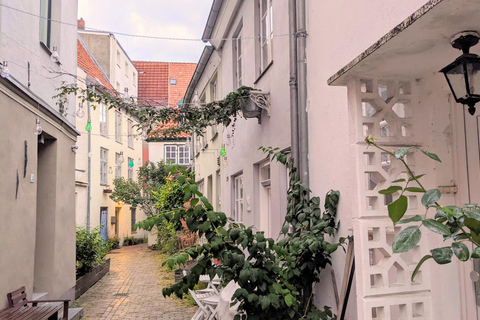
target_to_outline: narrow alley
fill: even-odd
[[[158,256],[158,252],[150,251],[145,243],[144,245],[129,246],[113,251],[107,256],[111,258],[111,268],[109,273],[77,300],[77,304],[84,308],[84,319],[157,319],[174,320],[190,319],[195,312],[195,308],[189,308],[176,299],[164,298],[162,294],[162,285],[168,284],[165,276],[161,271],[161,261]]]

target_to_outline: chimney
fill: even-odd
[[[83,30],[85,30],[85,22],[82,17],[79,21],[78,19],[77,22],[78,29]]]

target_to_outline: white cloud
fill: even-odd
[[[140,1],[124,0],[79,0],[79,18],[82,17],[86,22],[87,27],[132,34],[185,38],[201,38],[211,5],[212,0],[144,0]],[[170,61],[185,62],[197,62],[205,45],[203,42],[163,40],[129,37],[117,35],[116,37],[127,52],[132,60]]]

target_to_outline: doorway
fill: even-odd
[[[115,210],[115,236],[118,237],[119,237],[119,222],[120,212],[121,208],[120,207],[116,207]]]
[[[100,225],[101,229],[100,232],[102,237],[104,241],[106,241],[108,237],[108,227],[107,223],[108,215],[108,207],[101,207],[100,210]]]

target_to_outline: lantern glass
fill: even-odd
[[[477,61],[470,61],[466,63],[468,76],[469,90],[471,95],[480,96],[480,63],[477,59]]]
[[[458,100],[467,98],[467,94],[465,78],[464,65],[463,63],[460,63],[455,66],[449,70],[444,72],[456,100]]]

